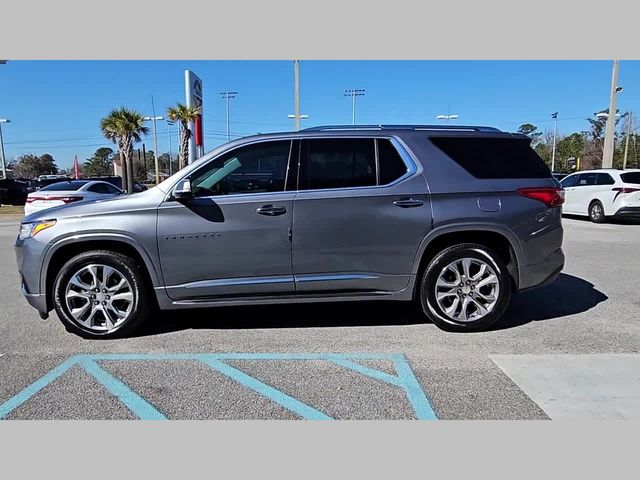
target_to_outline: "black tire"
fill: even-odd
[[[424,270],[420,281],[419,300],[423,314],[441,329],[449,331],[462,331],[466,332],[486,330],[501,318],[509,303],[512,291],[512,281],[505,263],[496,253],[483,245],[468,243],[451,246],[443,250],[432,259]],[[475,258],[488,264],[494,271],[498,279],[499,291],[497,300],[492,310],[483,317],[476,320],[458,321],[448,316],[436,301],[436,282],[442,271],[446,266],[455,261],[464,258]]]
[[[603,204],[597,200],[592,202],[589,206],[589,216],[590,220],[594,223],[603,223],[607,220],[604,211]]]
[[[117,252],[105,250],[96,250],[80,254],[67,261],[58,274],[54,282],[53,291],[54,306],[57,314],[67,330],[84,338],[101,339],[119,338],[128,335],[140,326],[150,314],[155,304],[142,271],[143,266],[137,264],[136,260]],[[130,314],[123,322],[112,329],[103,331],[97,331],[89,329],[74,319],[66,305],[65,292],[70,279],[79,269],[92,264],[106,265],[115,269],[129,281],[133,294],[133,305]]]

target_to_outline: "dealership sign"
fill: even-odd
[[[185,89],[186,105],[189,107],[200,107],[200,113],[194,122],[190,122],[189,127],[193,134],[189,140],[189,164],[204,154],[203,112],[203,99],[202,80],[189,70],[185,70]]]

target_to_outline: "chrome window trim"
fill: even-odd
[[[203,162],[203,166],[236,149],[255,144],[276,141],[289,141],[293,144],[295,140],[332,139],[366,138],[374,140],[383,139],[390,141],[407,167],[407,172],[396,180],[388,184],[367,186],[324,189],[299,189],[299,181],[301,157],[301,150],[298,155],[298,166],[297,171],[298,177],[295,190],[284,190],[280,192],[264,192],[209,196],[205,197],[196,197],[203,199],[236,198],[249,197],[278,195],[292,193],[347,191],[369,189],[390,188],[410,178],[421,171],[420,165],[402,139],[395,135],[377,135],[373,136],[369,134],[360,135],[356,133],[351,136],[337,136],[327,133],[326,135],[308,136],[303,134],[274,138],[264,138],[256,139],[221,152],[217,155]],[[174,203],[172,195],[173,189],[178,182],[192,174],[199,169],[194,169],[173,184],[164,198],[163,204],[169,202]]]

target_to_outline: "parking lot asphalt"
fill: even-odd
[[[558,418],[639,418],[640,403],[637,399],[640,376],[640,300],[637,287],[640,268],[640,225],[612,224],[596,225],[584,220],[564,218],[566,267],[555,283],[514,297],[505,317],[492,331],[472,334],[448,333],[423,320],[411,304],[384,302],[222,308],[157,314],[136,337],[104,341],[88,341],[66,332],[54,313],[43,321],[21,296],[13,249],[19,219],[0,218],[0,419],[117,419],[140,418],[197,419],[287,419],[310,418],[357,419],[535,419]]]

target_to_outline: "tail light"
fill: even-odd
[[[562,205],[565,200],[565,194],[564,189],[555,187],[535,187],[531,188],[523,188],[516,190],[520,195],[543,202],[548,207],[553,207]]]
[[[62,196],[58,197],[54,196],[41,196],[35,197],[28,197],[25,203],[31,203],[34,201],[42,200],[51,201],[61,201],[66,204],[82,200],[84,198],[80,196]]]
[[[616,194],[613,201],[615,202],[615,201],[621,193],[622,194],[631,193],[635,192],[640,191],[640,188],[634,187],[616,187],[612,189],[612,190],[616,192]]]

